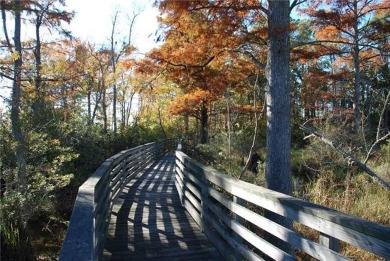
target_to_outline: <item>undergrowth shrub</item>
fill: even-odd
[[[71,148],[64,145],[61,140],[40,131],[30,130],[26,135],[26,144],[27,150],[26,156],[27,162],[26,167],[27,171],[25,184],[19,182],[17,170],[14,166],[3,165],[1,176],[4,179],[6,186],[4,193],[1,198],[0,219],[2,242],[2,250],[6,253],[5,259],[12,257],[15,260],[31,260],[39,251],[34,243],[36,233],[33,231],[38,229],[43,232],[45,223],[41,223],[39,227],[36,221],[43,219],[55,223],[61,224],[64,220],[56,216],[54,206],[55,202],[55,198],[54,194],[57,189],[63,188],[69,184],[74,174],[68,172],[65,165],[73,160],[78,156]],[[59,252],[60,246],[58,243],[55,247],[55,251]],[[9,146],[16,146],[12,142]]]
[[[296,159],[292,161],[296,176],[300,177],[304,180],[302,189],[295,195],[317,204],[324,206],[361,218],[388,226],[390,225],[390,205],[385,203],[389,201],[390,197],[390,192],[384,188],[367,174],[361,171],[355,166],[349,165],[347,160],[337,153],[335,149],[317,140],[311,140],[313,141],[302,150],[297,152]],[[388,181],[389,161],[388,144],[379,149],[381,157],[369,162],[368,166],[374,170],[379,176]],[[374,255],[345,243],[341,243],[341,253],[346,256],[355,260],[382,260]],[[361,151],[352,152],[356,158],[364,159],[365,154]],[[310,237],[310,232],[303,230],[302,234]],[[337,138],[339,144],[346,144],[348,142],[342,143],[343,138]],[[297,226],[298,231],[303,228]],[[353,145],[349,146],[353,150]]]
[[[299,151],[301,162],[298,158],[292,161],[296,169],[302,171],[303,169],[303,174],[298,172],[294,174],[305,180],[304,185],[298,195],[315,203],[369,220],[387,225],[390,225],[390,204],[380,204],[387,201],[390,197],[390,192],[383,188],[380,184],[376,182],[367,174],[361,171],[355,166],[350,166],[346,159],[329,146],[325,146],[322,142],[315,140],[303,150]],[[385,179],[389,169],[385,167],[389,165],[390,155],[387,154],[388,146],[384,146],[381,150],[381,155],[387,156],[379,161],[369,163],[374,170]]]
[[[293,175],[292,179],[293,187],[293,196],[361,218],[388,226],[390,225],[390,204],[386,204],[390,198],[390,193],[367,174],[361,171],[355,166],[350,165],[346,159],[335,149],[316,138],[312,138],[293,147],[291,157]],[[229,158],[225,134],[214,135],[209,145],[198,145],[198,154],[202,155],[203,163],[211,165],[224,173],[234,176],[241,172],[248,149],[250,144],[240,144],[239,148],[235,147],[241,140],[233,140],[239,136],[232,136],[232,143],[231,154]],[[337,144],[345,151],[349,152],[358,159],[364,160],[368,141],[355,136],[339,127],[325,125],[321,132],[325,137]],[[376,157],[370,160],[367,165],[377,173],[380,177],[388,182],[390,181],[390,143],[382,144],[376,148]],[[383,260],[365,251],[342,242],[341,247],[341,253],[354,260]],[[244,175],[243,180],[261,186],[265,186],[265,163],[260,163],[256,174],[249,171]],[[319,232],[296,223],[294,227],[297,232],[314,241],[318,241]],[[299,257],[303,260],[313,260],[300,252]],[[260,147],[259,151],[263,159],[265,159],[265,150]]]

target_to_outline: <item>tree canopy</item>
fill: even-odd
[[[196,145],[200,155],[210,162],[219,158],[229,162],[229,174],[241,177],[233,169],[233,162],[243,162],[247,154],[259,153],[265,160],[265,186],[287,194],[293,194],[294,159],[290,156],[297,150],[311,150],[316,143],[308,138],[315,138],[329,145],[345,159],[345,163],[367,173],[383,185],[387,182],[370,164],[389,139],[390,79],[389,59],[390,49],[390,0],[268,0],[185,1],[169,0],[156,0],[154,4],[159,11],[159,28],[155,35],[156,47],[143,56],[137,52],[134,30],[141,11],[128,14],[126,34],[118,35],[118,22],[123,18],[118,11],[112,14],[111,33],[103,47],[74,36],[63,25],[72,21],[75,12],[67,9],[65,0],[0,0],[2,18],[0,54],[0,92],[6,101],[5,109],[0,111],[1,163],[1,177],[6,184],[6,191],[2,197],[1,215],[2,233],[10,254],[17,253],[17,244],[24,245],[32,236],[28,227],[49,208],[59,203],[67,190],[76,188],[103,159],[120,150],[157,139],[170,138],[183,138]],[[24,38],[22,30],[28,27],[33,32]],[[288,221],[280,219],[279,223],[292,227]],[[11,90],[11,95],[7,98],[4,90]],[[216,150],[216,143],[224,144]],[[67,208],[67,216],[71,210],[71,204]],[[315,168],[307,167],[307,173]]]

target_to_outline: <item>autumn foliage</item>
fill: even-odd
[[[64,221],[44,212],[61,201],[65,193],[74,193],[78,185],[106,158],[124,148],[158,139],[171,138],[188,138],[206,148],[219,144],[220,148],[211,150],[215,156],[231,163],[243,161],[251,147],[252,135],[256,138],[253,147],[265,155],[274,148],[276,152],[271,158],[278,158],[282,151],[288,159],[274,166],[284,166],[290,159],[290,147],[316,149],[319,156],[326,153],[305,138],[299,127],[303,122],[331,133],[335,138],[344,137],[355,157],[371,156],[370,145],[381,146],[385,143],[374,143],[382,136],[388,135],[390,122],[390,73],[389,64],[390,42],[390,0],[325,0],[289,1],[289,9],[284,0],[284,26],[275,25],[279,17],[272,17],[271,8],[280,8],[276,1],[254,0],[198,1],[158,0],[154,4],[159,11],[159,28],[155,34],[156,47],[145,54],[140,54],[133,44],[131,23],[122,39],[113,21],[111,38],[103,47],[75,37],[63,25],[72,21],[75,13],[67,9],[65,0],[25,0],[21,1],[1,0],[2,36],[0,40],[0,96],[4,102],[4,109],[0,108],[1,167],[2,175],[8,185],[2,212],[2,239],[7,231],[10,240],[6,242],[12,254],[20,252],[16,245],[23,244],[36,235],[29,235],[29,224],[43,216],[60,228]],[[311,161],[299,167],[314,177],[319,169],[328,171],[327,165],[318,167],[311,155],[303,155]],[[285,149],[279,148],[282,135],[278,134],[267,150],[267,139],[277,128],[284,135]],[[18,36],[14,27],[20,10],[19,25],[29,28],[29,34]],[[71,200],[66,201],[69,205],[62,208],[61,217],[68,215],[71,210]],[[288,175],[291,168],[287,166],[288,171],[272,171]],[[21,212],[12,211],[14,206],[20,206]],[[274,98],[278,91],[285,91],[280,97]],[[281,57],[285,59],[281,62],[273,62]],[[287,184],[288,180],[280,181],[276,183]],[[3,223],[7,225],[8,230],[3,230]]]

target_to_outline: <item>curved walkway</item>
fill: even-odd
[[[179,197],[174,184],[175,176],[175,155],[167,155],[148,167],[127,185],[113,208],[104,251],[104,260],[187,260],[223,260],[219,253],[209,241],[192,218],[181,205]]]

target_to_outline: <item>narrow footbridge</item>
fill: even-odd
[[[347,215],[340,212],[317,205],[229,177],[208,166],[202,165],[186,155],[181,145],[172,140],[166,140],[147,144],[124,151],[106,160],[86,182],[80,187],[65,240],[60,255],[60,261],[75,260],[268,260],[294,260],[298,257],[302,260],[349,260],[339,253],[340,246],[348,244],[377,255],[376,260],[390,259],[390,227],[385,226]],[[267,217],[287,217],[293,226],[287,229]],[[307,238],[297,231],[297,227],[308,232],[311,236]]]

